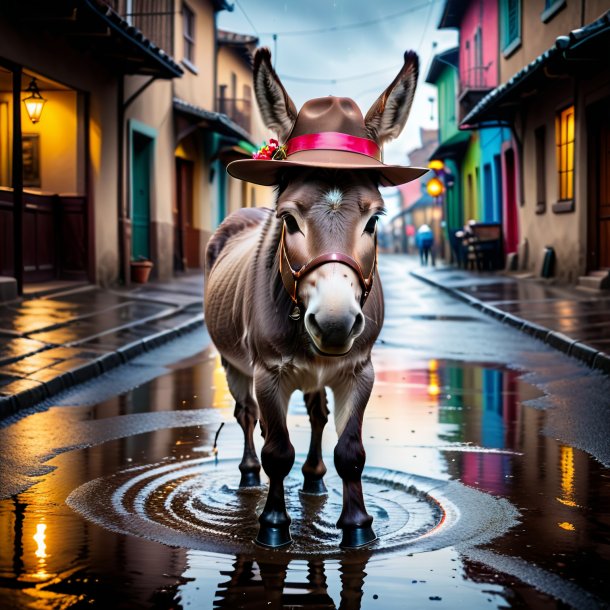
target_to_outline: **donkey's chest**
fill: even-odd
[[[352,365],[338,360],[337,362],[302,362],[292,363],[286,376],[286,380],[293,388],[302,390],[305,393],[317,391],[326,386],[332,387],[337,384],[338,380],[348,372],[348,369],[353,369]]]

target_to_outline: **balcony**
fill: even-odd
[[[249,133],[251,133],[251,122],[252,104],[250,99],[240,98],[235,98],[219,97],[217,100],[217,104],[218,112],[226,115],[235,123],[244,129]]]
[[[167,54],[172,56],[174,44],[173,34],[174,30],[174,15],[173,0],[156,0],[152,4],[146,0],[134,0],[130,3],[125,0],[101,0],[130,24],[142,32],[144,36]],[[127,13],[129,3],[131,7]]]
[[[458,99],[459,103],[459,122],[461,122],[464,118],[488,92],[495,88],[497,84],[491,69],[492,63],[485,65],[477,65],[461,72],[460,77],[460,82]]]

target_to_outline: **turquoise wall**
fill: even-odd
[[[501,156],[502,144],[510,139],[510,131],[506,128],[484,128],[479,130],[480,140],[480,171],[479,191],[481,204],[479,208],[480,218],[483,222],[502,222],[502,193]]]

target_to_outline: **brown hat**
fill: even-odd
[[[258,158],[237,160],[230,163],[227,168],[228,173],[233,177],[260,185],[270,186],[278,183],[278,173],[283,169],[294,167],[309,167],[376,171],[380,176],[380,183],[384,186],[392,186],[406,183],[415,179],[427,172],[427,168],[387,165],[382,162],[381,147],[369,137],[363,116],[358,106],[352,99],[329,96],[310,100],[305,103],[299,112],[291,132],[286,141],[269,160]]]

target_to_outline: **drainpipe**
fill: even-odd
[[[129,192],[125,183],[125,117],[127,109],[158,77],[154,75],[135,91],[128,99],[124,101],[124,75],[120,75],[118,83],[117,105],[118,123],[118,141],[117,162],[118,188],[117,192],[118,202],[119,240],[119,276],[123,281],[125,286],[130,286],[130,273],[131,221],[128,215],[127,196]]]

